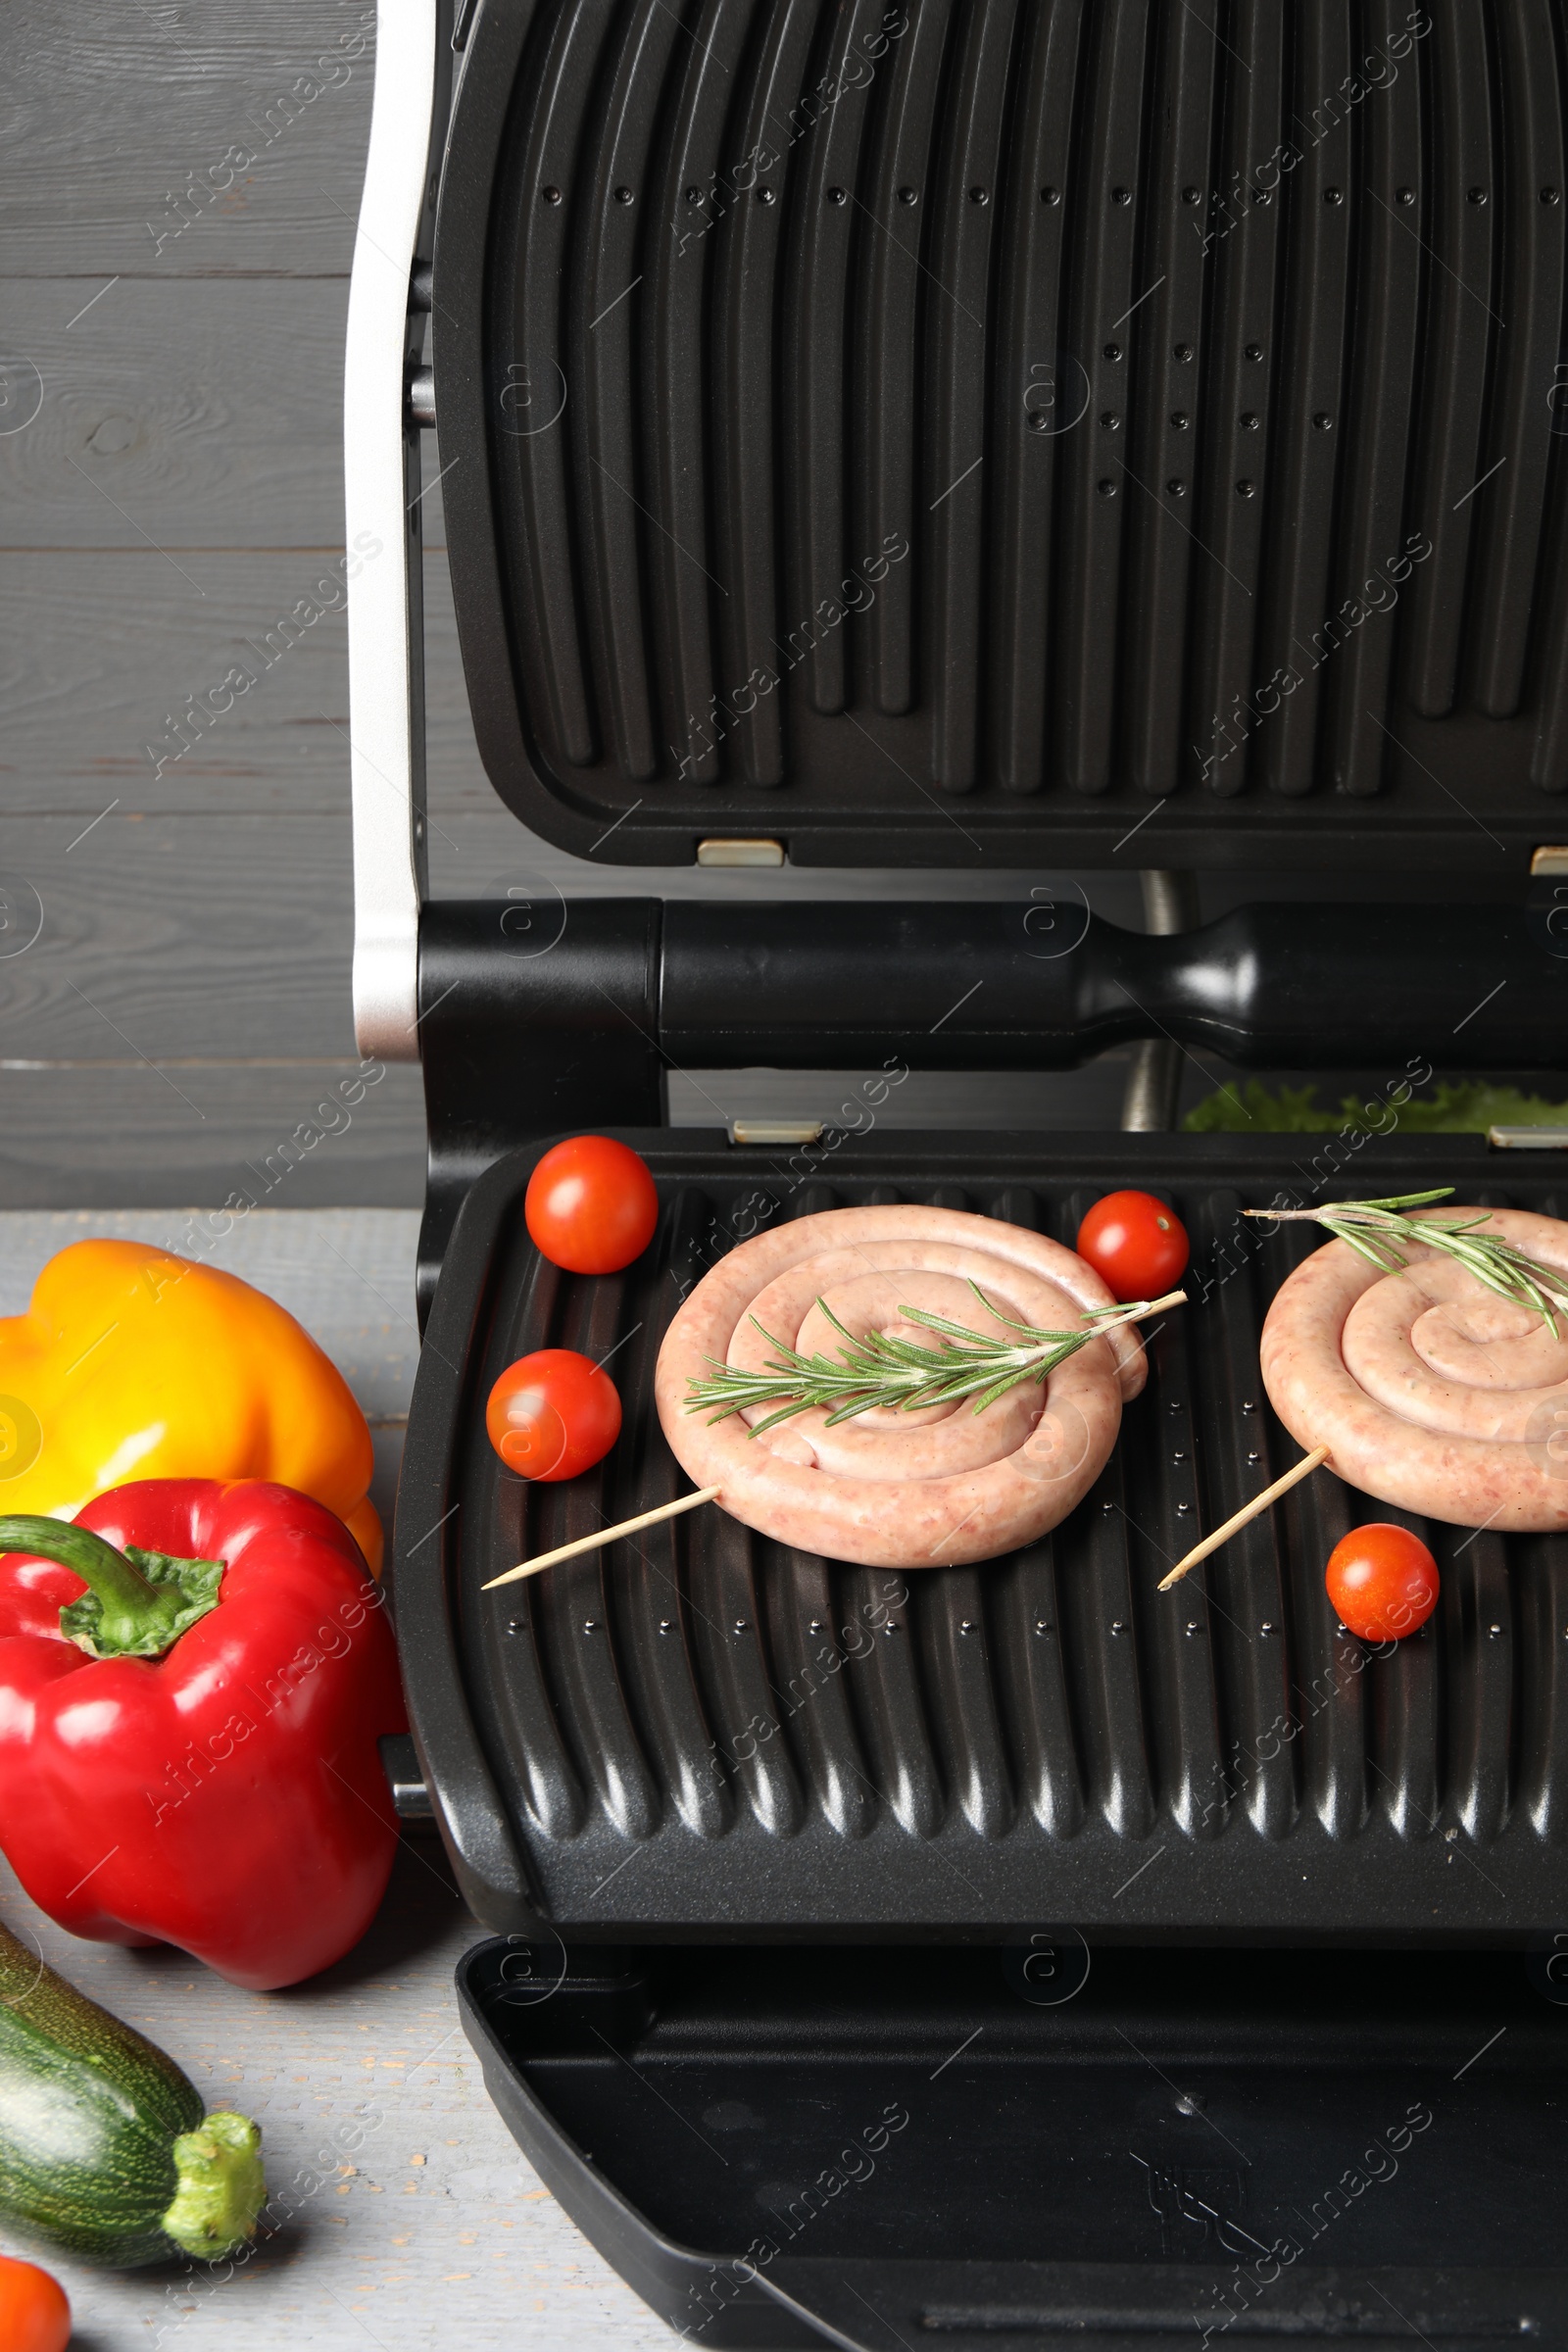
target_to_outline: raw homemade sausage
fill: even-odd
[[[1449,1256],[1418,1248],[1404,1273],[1385,1276],[1338,1239],[1313,1253],[1282,1286],[1265,1319],[1260,1351],[1264,1382],[1279,1417],[1302,1446],[1329,1445],[1332,1468],[1351,1485],[1385,1501],[1453,1524],[1541,1533],[1568,1526],[1568,1336],[1547,1329],[1541,1315],[1497,1298]],[[1489,1215],[1489,1230],[1544,1263],[1568,1271],[1568,1225],[1525,1211],[1457,1209],[1445,1204],[1441,1222]]]
[[[1069,1249],[1016,1227],[958,1211],[906,1205],[835,1210],[802,1218],[735,1248],[695,1289],[673,1318],[660,1354],[655,1392],[662,1428],[677,1459],[698,1486],[720,1485],[725,1509],[774,1540],[829,1557],[903,1569],[988,1559],[1031,1541],[1063,1519],[1100,1472],[1117,1437],[1122,1399],[1140,1392],[1148,1370],[1142,1346],[1130,1325],[1088,1343],[1040,1384],[1021,1383],[977,1416],[971,1399],[913,1412],[876,1408],[827,1429],[827,1412],[814,1407],[753,1439],[747,1424],[767,1418],[768,1405],[713,1423],[687,1410],[690,1379],[710,1376],[710,1360],[760,1370],[774,1351],[750,1318],[784,1345],[836,1357],[841,1343],[817,1305],[819,1298],[856,1337],[875,1328],[932,1345],[930,1332],[900,1319],[900,1307],[916,1306],[983,1331],[986,1318],[967,1283],[971,1280],[1008,1316],[1043,1329],[1077,1329],[1084,1311],[1116,1303],[1099,1276]]]

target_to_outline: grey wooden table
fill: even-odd
[[[114,2277],[51,2261],[74,2302],[76,2351],[273,2352],[283,2342],[310,2352],[423,2352],[434,2345],[484,2348],[527,2344],[532,2352],[636,2352],[673,2339],[593,2251],[532,2174],[491,2105],[457,2016],[452,1971],[482,1932],[457,1898],[438,1842],[418,1832],[408,1837],[373,1931],[345,1962],[305,1985],[265,1995],[237,1989],[170,1947],[136,1951],[74,1939],[38,1913],[0,1864],[0,1916],[84,1990],[150,2035],[182,2065],[212,2105],[234,2105],[261,2124],[270,2187],[290,2209],[277,2233],[221,2281],[195,2264]],[[260,1211],[232,1233],[214,1262],[258,1283],[297,1314],[345,1371],[377,1431],[377,1498],[387,1520],[416,1349],[413,1299],[414,1211]],[[178,1237],[175,1214],[11,1212],[0,1216],[0,1314],[24,1307],[36,1270],[53,1250],[91,1232],[164,1243]]]

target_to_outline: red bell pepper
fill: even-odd
[[[294,1983],[333,1963],[363,1936],[386,1887],[398,1831],[375,1741],[406,1727],[392,1629],[353,1538],[325,1507],[291,1489],[258,1481],[157,1480],[123,1485],[94,1498],[71,1521],[0,1516],[0,1842],[30,1897],[74,1935],[126,1944],[176,1943],[236,1984],[261,1990]]]

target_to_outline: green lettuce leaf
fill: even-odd
[[[1385,1133],[1485,1133],[1493,1125],[1568,1125],[1568,1102],[1556,1102],[1510,1088],[1470,1081],[1439,1081],[1430,1094],[1414,1097],[1399,1108],[1374,1097],[1344,1096],[1337,1108],[1318,1102],[1316,1086],[1282,1086],[1273,1094],[1256,1078],[1224,1086],[1196,1105],[1181,1122],[1185,1131],[1195,1133],[1325,1133],[1351,1130]]]

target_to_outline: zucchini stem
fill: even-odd
[[[175,2138],[172,2148],[178,2182],[176,2193],[160,2226],[181,2250],[199,2260],[217,2261],[253,2237],[267,2194],[261,2152],[261,2132],[256,2123],[232,2111],[214,2111],[196,2129]]]

